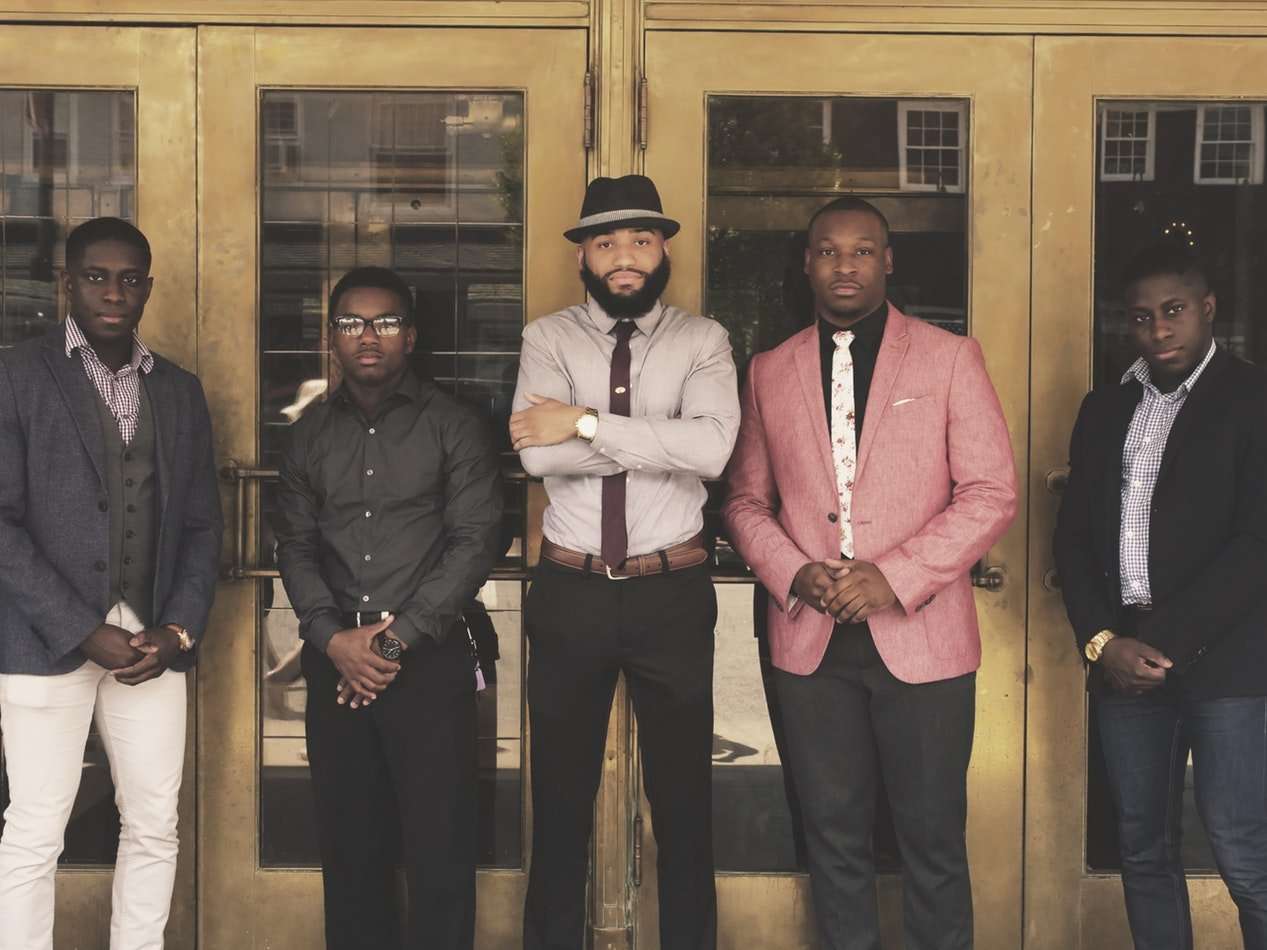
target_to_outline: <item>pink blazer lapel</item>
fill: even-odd
[[[890,303],[883,335],[868,395],[866,407],[866,418],[858,452],[856,479],[860,479],[875,440],[877,429],[883,424],[886,411],[890,404],[894,386],[904,361],[909,345],[909,335],[906,324],[908,318]]]
[[[831,451],[830,439],[823,393],[822,372],[817,325],[813,324],[801,333],[795,348],[795,363],[810,425],[812,440],[819,448],[819,457],[832,481],[835,477]]]

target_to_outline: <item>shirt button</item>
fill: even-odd
[[[365,554],[363,559],[367,562],[369,562],[372,560],[372,556],[369,554]]]
[[[368,430],[368,434],[372,435],[376,434],[376,428],[371,426]]]
[[[838,520],[838,516],[834,513],[827,513],[827,520],[832,523],[836,523]]]
[[[367,510],[364,515],[367,519],[372,517],[372,512]]]
[[[135,537],[135,531],[132,529],[127,529],[125,532],[125,538],[131,539]]]
[[[366,470],[366,475],[369,476],[373,476],[374,472],[375,471],[371,468]]]
[[[1126,531],[1125,533],[1125,537],[1129,539],[1133,538],[1134,536],[1134,532],[1132,531]]]
[[[1146,436],[1141,440],[1146,444],[1151,442],[1151,436]]]
[[[363,595],[361,599],[363,603],[367,603],[370,599],[370,595]]]

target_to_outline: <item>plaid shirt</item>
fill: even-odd
[[[79,350],[85,371],[116,419],[124,444],[130,444],[137,429],[140,407],[140,373],[150,373],[154,364],[154,356],[133,332],[132,359],[115,374],[100,359],[73,318],[67,318],[65,354],[70,359],[75,350]]]
[[[1119,547],[1120,585],[1122,604],[1150,604],[1152,598],[1149,572],[1149,542],[1152,499],[1164,451],[1172,426],[1186,399],[1216,351],[1213,342],[1208,353],[1187,378],[1171,393],[1162,393],[1152,382],[1147,363],[1141,358],[1136,360],[1121,378],[1122,385],[1137,379],[1143,386],[1143,395],[1134,412],[1122,452],[1121,513]]]

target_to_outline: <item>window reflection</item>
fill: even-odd
[[[326,298],[334,282],[351,267],[374,264],[394,268],[413,289],[419,322],[419,351],[414,369],[480,410],[503,443],[517,371],[518,346],[523,320],[523,105],[520,93],[406,93],[269,91],[261,100],[260,455],[262,468],[275,468],[283,430],[338,384],[337,370],[327,355]],[[312,866],[318,864],[303,724],[305,689],[298,667],[298,626],[280,581],[264,581],[260,587],[261,771],[261,859],[263,866]],[[479,696],[480,864],[514,868],[521,864],[521,580],[489,582],[467,611],[467,622],[478,642],[488,687]],[[524,481],[507,481],[503,568],[524,568]],[[261,562],[270,565],[273,547],[268,527],[273,492],[266,484],[262,494]]]

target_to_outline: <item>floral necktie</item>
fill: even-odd
[[[851,509],[857,459],[857,449],[853,360],[850,347],[855,335],[850,331],[839,331],[832,334],[836,347],[832,359],[831,400],[831,433],[832,451],[840,510],[840,549],[843,556],[851,559],[854,555]]]

